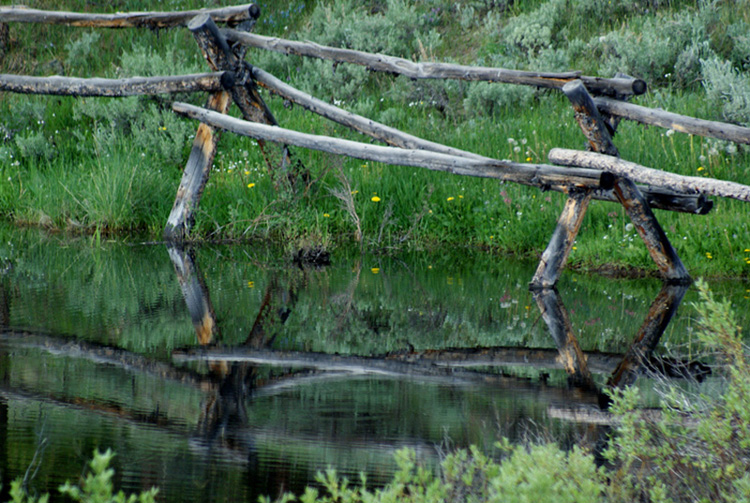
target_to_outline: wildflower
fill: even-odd
[[[374,274],[378,274],[380,271],[381,270],[377,267],[373,267],[372,269],[371,267],[371,272]]]
[[[698,172],[699,170],[699,172],[704,170],[705,168],[703,166],[699,166],[697,170]]]
[[[448,196],[447,201],[451,201],[455,199],[452,195],[451,197],[449,197]]]
[[[249,183],[248,185],[247,183],[247,188],[253,188],[255,185],[255,183]]]
[[[249,175],[251,173],[247,170],[245,170],[244,173],[245,175]]]
[[[531,162],[532,160],[532,158],[531,157],[527,157],[526,160],[527,162]]]
[[[324,218],[328,218],[331,216],[327,213],[324,213],[323,216]]]
[[[463,195],[459,195],[458,197],[459,199],[463,199],[464,196]]]
[[[706,257],[707,259],[711,259],[713,258],[711,253],[710,252],[706,252]]]
[[[247,283],[247,287],[250,288],[254,288],[254,282],[252,281],[248,281]]]
[[[374,196],[370,199],[372,200],[370,201],[377,202],[381,201],[381,197],[380,199],[378,196]]]

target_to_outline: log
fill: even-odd
[[[417,137],[359,115],[352,113],[313,97],[283,82],[260,68],[253,67],[250,72],[254,80],[260,85],[283,98],[312,112],[390,145],[407,149],[426,150],[480,160],[491,161],[491,159],[471,152],[451,147]],[[702,195],[685,195],[662,189],[653,189],[643,186],[639,187],[652,207],[665,210],[698,214],[707,214],[714,203]],[[596,189],[592,194],[593,199],[615,202],[619,202],[611,190]],[[568,187],[553,185],[549,189],[566,193]]]
[[[189,21],[188,27],[193,33],[200,48],[212,68],[217,71],[227,71],[224,81],[231,93],[233,101],[240,109],[245,120],[255,122],[272,125],[278,125],[277,121],[257,91],[254,84],[247,74],[249,73],[244,64],[230,48],[228,43],[210,16],[202,14]],[[286,145],[272,146],[270,149],[279,149],[278,156],[281,160],[281,169],[291,166],[291,153]],[[270,169],[275,169],[268,152],[269,148],[263,141],[259,141],[259,146]]]
[[[216,92],[222,89],[221,80],[223,73],[203,73],[178,76],[139,77],[116,79],[94,78],[78,78],[57,76],[39,77],[5,74],[0,74],[0,91],[6,91],[24,94],[61,95],[84,97],[122,97],[127,96],[190,92]]]
[[[582,79],[592,93],[611,96],[625,96],[645,93],[646,83],[640,79],[624,78],[607,79],[596,77],[581,76],[580,72],[547,73],[461,65],[445,63],[417,63],[401,58],[380,54],[373,54],[360,51],[323,46],[312,42],[302,42],[245,33],[229,29],[221,30],[229,41],[277,52],[330,60],[340,63],[349,63],[364,66],[371,70],[402,75],[415,79],[453,79],[458,80],[498,82],[533,86],[545,88],[561,89],[564,84],[575,79]]]
[[[631,179],[624,176],[617,176],[615,180],[614,192],[636,228],[649,253],[665,279],[674,282],[691,282],[690,276],[657,220],[646,199]],[[593,151],[619,157],[618,149],[614,146],[607,124],[600,115],[597,108],[582,82],[574,81],[563,86],[563,91],[571,102],[576,113],[576,118]]]
[[[621,176],[625,176],[634,181],[666,189],[683,194],[701,194],[736,199],[741,201],[750,202],[750,186],[744,185],[734,182],[698,177],[681,175],[650,168],[617,158],[596,153],[560,148],[552,148],[548,155],[550,162],[558,165],[605,170]]]
[[[549,288],[554,286],[558,281],[564,266],[569,256],[583,220],[586,210],[591,199],[591,190],[570,190],[568,198],[561,214],[554,232],[547,247],[543,253],[536,271],[530,285],[531,289]]]
[[[184,103],[175,102],[172,109],[178,113],[216,127],[238,134],[268,141],[281,142],[301,147],[378,162],[424,168],[456,174],[504,180],[541,187],[549,185],[569,185],[585,187],[608,187],[614,178],[606,172],[586,170],[570,171],[547,165],[523,164],[506,161],[487,161],[469,159],[439,153],[366,144],[324,136],[320,136],[297,132],[277,127],[244,121]]]
[[[654,109],[603,97],[596,97],[594,102],[600,111],[615,116],[649,125],[654,125],[684,133],[715,138],[745,144],[750,144],[750,128],[720,122],[705,120],[677,114],[658,109]]]
[[[168,242],[184,241],[187,237],[194,224],[194,213],[208,179],[215,154],[218,138],[214,128],[206,124],[202,123],[198,128],[188,160],[186,164],[173,207],[168,218],[163,235]],[[230,93],[226,91],[221,91],[211,95],[206,106],[222,114],[226,113],[231,103]]]
[[[0,7],[0,22],[15,22],[56,24],[83,27],[115,28],[138,27],[145,27],[153,29],[186,26],[189,21],[197,15],[202,14],[210,15],[215,21],[226,23],[233,26],[249,19],[257,19],[260,13],[259,8],[254,4],[246,4],[237,6],[212,9],[166,12],[138,12],[107,14],[83,13],[60,11],[47,11],[18,6],[8,7]]]
[[[575,112],[575,118],[581,128],[589,143],[592,150],[612,156],[619,156],[619,152],[612,142],[612,138],[606,123],[600,114],[585,86],[582,81],[577,79],[567,83],[563,86],[562,91],[570,101]]]

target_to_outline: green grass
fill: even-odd
[[[338,157],[296,148],[294,154],[310,172],[310,180],[292,190],[282,174],[271,174],[253,140],[224,133],[198,215],[193,237],[208,239],[265,238],[295,246],[318,245],[332,246],[352,244],[361,229],[361,246],[370,249],[392,249],[469,246],[534,258],[544,250],[565,197],[531,188]],[[169,213],[196,124],[172,115],[167,97],[118,100],[37,97],[4,94],[0,104],[5,139],[0,145],[0,210],[10,221],[78,232],[101,232],[122,236],[145,233],[158,238]],[[722,23],[733,6],[717,2],[715,16],[705,21],[706,12],[691,2],[643,2],[624,0],[615,3],[615,16],[607,16],[603,2],[577,2],[560,16],[552,16],[559,2],[522,2],[505,9],[495,2],[469,2],[460,9],[447,2],[341,2],[327,11],[313,2],[291,1],[261,3],[262,13],[256,32],[366,49],[373,45],[396,56],[552,70],[559,64],[597,74],[613,61],[637,69],[641,63],[633,55],[604,53],[596,41],[636,27],[654,30],[654,19],[705,35],[713,53],[732,60],[741,44]],[[544,163],[551,147],[583,148],[584,139],[563,96],[549,91],[537,92],[500,85],[433,81],[412,81],[340,65],[331,73],[332,64],[250,50],[247,60],[326,100],[343,100],[342,107],[427,139],[498,158]],[[187,30],[97,30],[12,24],[12,47],[2,64],[3,72],[34,74],[59,72],[79,76],[113,76],[201,71],[206,67]],[[744,203],[717,199],[714,211],[706,217],[656,211],[658,218],[692,275],[749,276],[750,238]],[[624,159],[682,174],[699,175],[750,183],[750,157],[746,149],[623,121],[614,140]],[[656,270],[643,245],[630,228],[622,208],[610,203],[591,204],[570,263],[585,268],[610,264]],[[702,118],[719,119],[720,107],[708,101],[699,82],[660,76],[655,88],[633,102]],[[263,93],[282,126],[295,130],[369,141],[360,136]],[[29,7],[77,10],[95,10],[74,0],[60,5],[38,0]],[[514,45],[513,30],[520,26],[539,43],[531,49],[528,41]],[[148,10],[152,5],[132,0],[111,7],[117,10]],[[356,220],[333,191],[351,193]],[[189,9],[197,3],[181,0],[159,8]],[[528,29],[529,20],[549,23],[550,32]],[[202,105],[204,96],[178,97]],[[746,15],[735,18],[735,23],[750,22]],[[343,190],[342,172],[351,189]],[[673,49],[660,47],[666,59]],[[471,45],[453,43],[459,36]]]

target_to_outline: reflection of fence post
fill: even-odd
[[[618,176],[615,181],[614,192],[631,219],[654,261],[666,280],[676,282],[690,282],[690,276],[665,234],[643,195],[632,180]],[[562,89],[575,109],[575,116],[593,151],[619,158],[619,153],[613,142],[604,120],[601,116],[592,98],[580,80],[575,80],[564,85]]]
[[[653,351],[680,304],[688,288],[686,285],[672,285],[665,283],[650,307],[646,317],[625,357],[613,372],[607,384],[610,387],[621,387],[634,383],[636,370],[646,362]]]
[[[574,334],[568,314],[555,288],[545,288],[534,292],[533,297],[539,308],[543,318],[557,347],[560,356],[560,360],[571,381],[575,385],[590,389],[597,389],[587,365],[586,357],[583,353]]]
[[[214,311],[209,296],[208,290],[189,250],[187,251],[178,246],[168,246],[167,249],[175,270],[196,334],[199,344],[204,345],[210,344],[218,332],[218,328]]]

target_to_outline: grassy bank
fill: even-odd
[[[747,1],[611,1],[556,0],[523,2],[369,1],[340,0],[336,2],[289,1],[261,2],[262,16],[255,32],[423,60],[549,71],[580,69],[591,75],[609,76],[619,70],[648,80],[651,91],[633,102],[693,116],[750,125],[750,41],[750,6]],[[194,230],[203,239],[269,238],[295,247],[360,242],[369,249],[445,246],[470,246],[535,258],[546,246],[565,197],[525,187],[361,161],[297,149],[295,155],[309,171],[309,179],[292,187],[281,174],[270,172],[253,141],[224,134]],[[171,99],[203,104],[204,96],[110,99],[40,97],[4,94],[0,100],[3,139],[0,145],[0,212],[13,222],[78,232],[159,236],[168,215],[196,125],[171,114]],[[583,139],[564,96],[548,91],[498,84],[411,80],[372,73],[365,69],[250,50],[246,59],[315,96],[416,135],[493,157],[542,163],[551,147],[582,148]],[[188,31],[93,30],[50,26],[13,24],[0,71],[30,75],[115,76],[172,74],[205,71],[205,64]],[[717,199],[714,211],[705,217],[656,211],[659,219],[692,275],[747,276],[750,271],[750,232],[745,204]],[[669,171],[750,183],[750,153],[739,146],[623,122],[614,140],[625,159]],[[647,253],[619,205],[596,202],[590,208],[570,262],[586,268],[609,264],[655,270]],[[282,126],[301,131],[359,139],[354,133],[263,94]],[[149,10],[154,5],[132,0],[109,7],[66,1],[64,5],[43,0],[29,3],[36,8],[100,11]],[[157,8],[166,10],[198,7],[193,0],[178,0]]]

